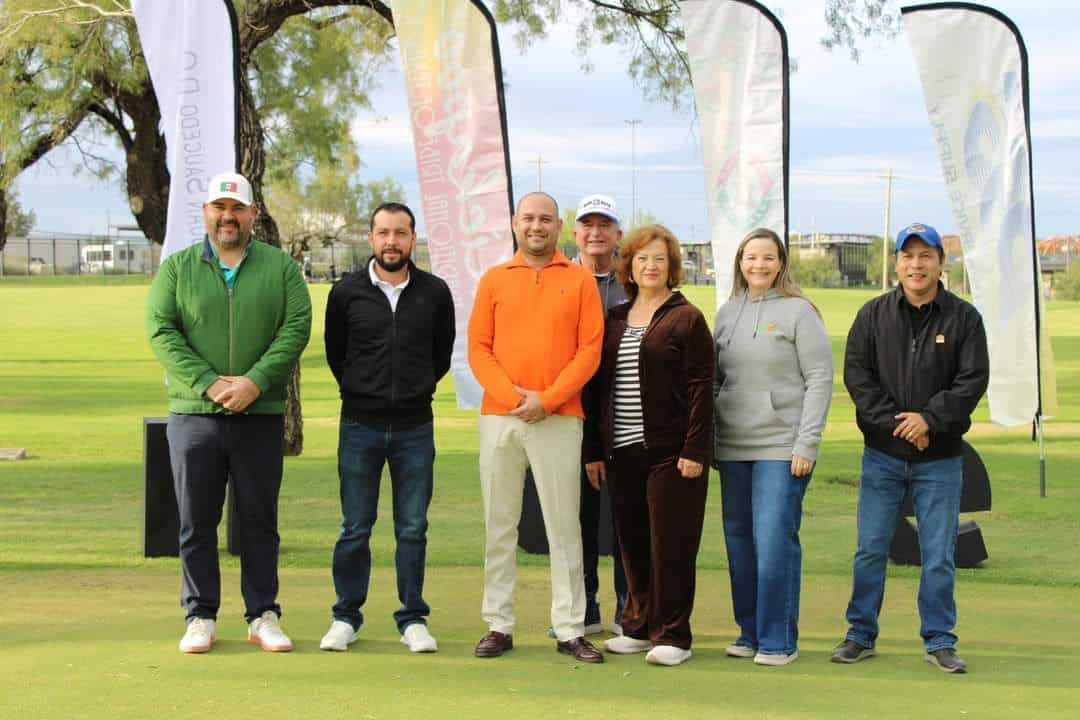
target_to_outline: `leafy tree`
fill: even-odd
[[[0,251],[4,248],[8,237],[23,237],[31,231],[36,222],[36,217],[34,211],[23,211],[16,194],[12,191],[5,193],[0,193]]]
[[[1080,300],[1080,262],[1072,262],[1064,273],[1056,274],[1053,279],[1054,299],[1075,301]]]
[[[801,252],[796,251],[791,253],[790,260],[790,272],[796,283],[805,288],[830,288],[843,287],[844,283],[843,277],[838,268],[836,257],[830,253],[809,253],[804,256]]]
[[[829,34],[821,40],[822,47],[830,50],[840,47],[848,50],[852,60],[858,62],[861,56],[860,43],[875,38],[891,39],[897,35],[900,29],[900,13],[892,0],[827,0],[825,14],[826,23],[829,28]]]
[[[882,274],[882,254],[883,252],[882,241],[880,237],[875,237],[868,248],[866,273],[868,286],[878,288],[881,286]],[[889,273],[892,274],[892,261],[890,258],[889,265]]]
[[[570,207],[563,210],[562,219],[563,222],[558,243],[560,249],[567,257],[574,258],[577,254],[577,248],[574,236],[576,221],[576,207]]]
[[[271,186],[268,203],[275,208],[279,218],[279,228],[284,247],[298,261],[314,247],[324,247],[331,243],[357,242],[366,236],[371,212],[382,202],[400,201],[405,192],[393,178],[362,184],[350,183],[346,177],[330,168],[324,168],[302,190],[291,186]]]

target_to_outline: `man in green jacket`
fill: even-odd
[[[182,567],[181,603],[187,613],[187,629],[180,643],[181,652],[206,653],[214,642],[216,616],[221,602],[217,539],[227,481],[232,482],[237,512],[241,561],[241,586],[250,641],[269,651],[291,651],[292,643],[279,625],[277,504],[282,475],[285,397],[287,381],[310,337],[311,301],[300,270],[286,253],[251,238],[257,211],[249,181],[237,173],[222,173],[212,178],[203,212],[207,236],[200,242],[168,257],[161,265],[149,291],[147,329],[153,351],[165,368],[169,402],[167,434],[180,518],[179,544]]]

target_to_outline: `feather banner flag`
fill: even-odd
[[[920,76],[931,129],[939,154],[945,183],[960,237],[974,302],[985,322],[990,356],[989,408],[992,420],[1007,427],[1035,422],[1055,403],[1053,385],[1039,382],[1043,372],[1053,373],[1048,358],[1040,353],[1041,320],[1037,255],[1035,241],[1027,51],[1018,28],[1001,12],[975,4],[946,2],[902,7],[902,25],[912,48]]]
[[[394,0],[392,4],[407,90],[423,212],[433,272],[447,282],[454,297],[457,331],[451,367],[460,408],[479,408],[482,391],[467,363],[467,328],[479,278],[492,265],[509,260],[515,247],[511,230],[512,194],[506,119],[499,48],[494,20],[482,0]]]
[[[789,162],[789,66],[786,34],[780,21],[762,4],[748,0],[680,0],[703,149],[706,187],[705,192],[710,224],[718,306],[727,300],[732,288],[734,256],[739,243],[748,232],[761,226],[773,230],[787,243]]]
[[[239,152],[239,74],[237,18],[229,0],[133,0],[132,9],[150,76],[161,114],[161,130],[165,138],[170,183],[165,240],[160,259],[202,240],[205,234],[202,209],[210,178],[221,172],[238,170]]]

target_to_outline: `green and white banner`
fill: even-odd
[[[161,112],[161,130],[165,138],[170,185],[165,242],[161,258],[202,240],[205,233],[202,210],[210,178],[219,173],[239,170],[237,22],[232,4],[227,0],[133,0],[132,8],[151,79]]]
[[[781,23],[765,6],[751,0],[680,0],[703,149],[706,187],[705,192],[710,224],[718,306],[727,300],[732,288],[734,256],[739,243],[751,230],[761,227],[771,229],[786,241],[788,226],[789,130],[788,39]]]

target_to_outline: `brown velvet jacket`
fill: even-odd
[[[676,291],[655,313],[642,339],[639,357],[639,371],[646,448],[660,450],[671,450],[672,454],[709,466],[712,454],[712,416],[715,358],[712,337],[703,314]],[[598,425],[586,430],[583,447],[584,461],[613,460],[614,376],[618,349],[624,332],[631,302],[611,308],[606,325],[601,363],[588,394],[592,406],[586,409],[586,415],[600,419]]]

